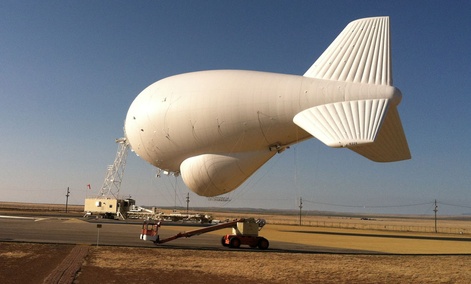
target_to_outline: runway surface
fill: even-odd
[[[227,228],[189,238],[180,238],[164,244],[154,244],[153,242],[140,240],[142,221],[133,220],[123,221],[103,219],[89,219],[78,216],[65,215],[61,216],[9,214],[9,216],[0,216],[0,242],[20,242],[70,244],[80,244],[104,246],[115,246],[161,248],[172,248],[202,250],[235,250],[221,245],[221,236],[231,233],[231,229]],[[273,225],[267,224],[259,234],[271,241],[268,251],[276,252],[359,254],[471,254],[471,237],[462,235],[426,234],[403,232],[352,230],[285,225]],[[163,223],[159,233],[161,240],[181,232],[190,231],[201,227],[194,224],[174,224]],[[240,250],[251,251],[258,251],[258,249],[251,249],[246,246],[241,246]]]
[[[0,241],[28,242],[39,243],[53,243],[82,244],[104,246],[120,246],[174,248],[226,250],[231,250],[221,245],[220,241],[222,236],[231,232],[230,228],[223,229],[210,233],[194,236],[190,238],[182,238],[163,244],[154,244],[153,242],[140,240],[141,223],[134,221],[124,221],[100,219],[71,218],[65,217],[33,217],[11,216],[0,216]],[[324,248],[287,242],[274,241],[270,240],[269,251],[304,252],[340,252],[330,248]],[[196,229],[198,225],[164,224],[159,231],[161,239],[172,236],[180,232]],[[249,249],[242,245],[241,249]],[[260,235],[264,236],[262,230]]]

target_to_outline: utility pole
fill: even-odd
[[[66,210],[65,210],[67,214],[68,212],[68,199],[70,195],[69,187],[67,188],[66,199]]]
[[[434,211],[435,219],[434,217],[435,223],[435,233],[439,232],[437,230],[437,214],[438,208],[437,201],[435,198],[435,207],[433,211]]]
[[[302,223],[302,218],[301,220],[302,216],[301,218],[302,214],[302,197],[300,197],[300,201],[299,210],[300,208],[299,215],[299,224],[301,227]]]
[[[177,211],[176,206],[176,198],[177,200],[176,193],[176,184],[175,182],[174,191],[174,210],[172,211],[176,212]]]
[[[187,193],[186,201],[187,205],[186,212],[187,210],[187,218],[189,215],[189,201],[190,203],[189,193]]]

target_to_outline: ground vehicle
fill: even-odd
[[[158,230],[161,225],[161,221],[145,221],[143,224],[140,239],[150,241],[152,241],[157,244],[162,244],[183,237],[187,238],[190,237],[221,229],[232,227],[232,234],[227,234],[222,237],[221,242],[222,245],[232,248],[238,248],[242,245],[247,245],[253,248],[259,247],[257,248],[264,250],[269,247],[269,241],[263,237],[258,236],[258,233],[266,223],[263,219],[245,218],[227,222],[186,232],[181,232],[173,236],[161,240],[158,233]]]
[[[223,236],[221,240],[221,242],[223,246],[227,246],[231,248],[239,248],[241,244],[242,245],[247,245],[251,247],[251,248],[255,248],[258,247],[258,248],[263,250],[267,249],[269,245],[269,241],[263,237],[255,236],[236,235],[230,234],[226,234],[228,235]]]

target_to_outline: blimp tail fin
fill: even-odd
[[[402,125],[396,105],[391,105],[388,110],[381,127],[374,142],[370,144],[360,145],[348,148],[365,157],[376,162],[392,162],[410,159],[411,155]]]
[[[392,78],[390,52],[390,44],[389,17],[377,17],[356,20],[348,24],[345,28],[317,60],[307,71],[304,76],[313,78],[360,83],[383,85],[392,85]]]
[[[302,111],[295,116],[294,120],[296,124],[327,145],[333,147],[346,147],[371,160],[379,162],[389,162],[410,159],[411,156],[396,105],[387,99],[360,99],[355,101],[340,102],[318,106]],[[348,24],[333,42],[307,71],[304,76],[314,78],[364,84],[392,86],[393,82],[392,78],[389,17],[375,17],[356,20]]]
[[[364,144],[373,143],[375,140],[386,112],[389,104],[387,99],[372,99],[368,100],[347,101],[320,105],[305,110],[297,114],[293,119],[295,123],[328,146],[336,148],[341,147],[349,147]]]
[[[293,121],[299,126],[328,146],[337,148],[342,147],[348,148],[373,161],[380,162],[391,162],[409,159],[411,156],[396,106],[387,99],[372,99],[368,100],[363,100],[340,102],[321,105],[307,109],[299,113],[294,117]]]

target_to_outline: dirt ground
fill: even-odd
[[[55,282],[63,283],[207,283],[304,283],[469,283],[471,279],[471,255],[379,255],[330,254],[308,253],[282,253],[278,252],[245,250],[223,251],[153,248],[102,247],[88,247],[88,254],[82,261],[82,265],[73,282]],[[0,248],[0,277],[1,283],[51,283],[43,281],[76,246],[72,245],[17,243],[1,243]]]

